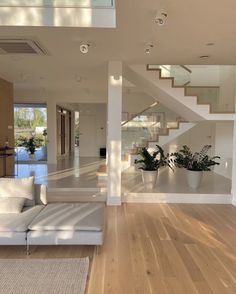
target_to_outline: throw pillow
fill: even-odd
[[[35,204],[34,189],[34,177],[30,177],[28,178],[23,178],[19,179],[11,178],[0,178],[0,198],[11,197],[17,197],[26,198],[25,205],[26,206],[34,206]]]
[[[11,213],[20,213],[22,210],[26,199],[21,197],[14,197],[6,198],[8,197],[3,197],[1,198],[0,199],[0,214]]]

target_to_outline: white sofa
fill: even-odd
[[[35,205],[31,206],[24,207],[21,213],[0,213],[0,245],[27,245],[27,240],[28,226],[32,221],[40,212],[44,208],[46,204],[46,186],[35,185],[35,189],[34,193],[35,197]]]
[[[104,204],[100,203],[61,203],[55,204],[49,204],[42,210],[39,213],[28,226],[29,230],[27,236],[27,241],[28,245],[60,245],[66,244],[101,245],[103,244],[104,226]]]
[[[46,186],[35,185],[34,198],[34,205],[32,206],[30,201],[28,201],[29,206],[24,207],[21,213],[4,213],[0,214],[0,245],[27,245],[27,253],[30,245],[99,245],[103,244],[105,224],[105,205],[102,203],[59,203],[47,204],[46,193]]]

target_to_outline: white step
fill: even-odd
[[[101,188],[98,187],[94,188],[90,187],[92,188],[48,188],[47,193],[47,199],[49,203],[60,202],[105,202],[106,200],[106,189],[105,187]]]
[[[158,142],[149,142],[149,147],[152,148],[156,146],[158,143],[158,145],[163,146],[169,143],[175,139],[179,136],[181,135],[192,128],[196,125],[195,123],[183,122],[179,124],[179,128],[177,129],[170,129],[169,134],[170,135],[164,136],[160,135],[159,138]]]

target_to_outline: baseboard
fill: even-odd
[[[209,204],[232,204],[232,196],[229,194],[191,194],[169,193],[128,193],[128,194],[122,196],[122,202],[131,203],[176,203]],[[235,206],[236,204],[236,199],[235,201]]]

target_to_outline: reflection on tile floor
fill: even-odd
[[[42,183],[48,185],[49,188],[90,189],[96,189],[106,188],[108,182],[104,181],[98,181],[96,174],[96,172],[100,164],[104,164],[105,160],[98,157],[79,157],[77,152],[75,155],[61,160],[55,165],[47,164],[18,164],[18,177],[25,177],[34,175],[37,183]],[[231,180],[211,172],[205,172],[201,186],[196,190],[188,187],[186,183],[185,170],[181,169],[173,171],[165,169],[160,171],[158,177],[156,186],[152,193],[175,193],[218,194],[231,194]],[[122,173],[122,193],[139,193],[150,192],[145,190],[142,182],[140,170],[136,170],[132,167]]]
[[[50,188],[94,188],[106,185],[106,182],[99,183],[97,179],[96,173],[98,168],[100,164],[104,163],[104,159],[101,159],[97,157],[92,158],[88,158],[76,156],[74,157],[72,156],[67,158],[61,159],[58,163],[54,165],[50,164],[18,164],[18,167],[15,168],[19,178],[31,176],[35,176],[36,183],[45,184]]]
[[[36,149],[35,154],[35,158],[36,159],[32,160],[29,155],[29,152],[26,151],[26,148],[22,147],[17,147],[16,149],[15,147],[16,159],[20,162],[24,162],[29,163],[27,162],[43,161],[47,161],[47,156],[46,152],[43,147],[37,148]]]
[[[150,193],[175,193],[208,194],[231,194],[231,180],[228,179],[213,172],[204,172],[203,179],[201,185],[198,189],[193,189],[187,186],[186,179],[186,170],[182,169],[176,169],[174,172],[167,169],[159,171],[159,172],[155,189]],[[149,192],[151,191],[145,191],[142,181],[141,174],[141,170],[135,170],[132,166],[122,174],[122,192],[124,193],[133,192],[138,193]]]

